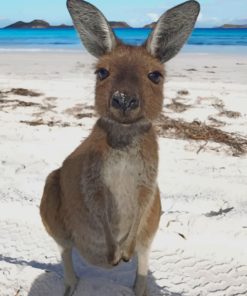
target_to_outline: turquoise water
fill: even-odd
[[[77,50],[83,48],[77,34],[74,29],[0,29],[0,50],[54,50]],[[247,53],[247,29],[195,29],[188,41],[185,50],[190,51],[190,49],[201,48],[212,50],[212,48],[219,48],[223,49],[231,48],[236,51],[240,50]],[[125,29],[114,29],[116,35],[126,43],[136,45],[142,44],[145,40],[150,32],[150,29],[138,28],[131,28]]]

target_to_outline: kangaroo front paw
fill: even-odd
[[[132,257],[134,253],[135,247],[135,241],[130,242],[132,243],[128,243],[128,242],[123,245],[122,257],[123,261],[128,262]]]
[[[79,280],[80,279],[76,277],[76,279],[72,282],[69,284],[65,284],[65,291],[63,296],[72,296],[74,293],[77,287]]]
[[[118,265],[122,258],[122,253],[120,248],[119,245],[117,245],[113,247],[112,250],[111,249],[108,256],[108,260],[109,264],[113,265],[114,266]]]

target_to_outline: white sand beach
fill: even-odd
[[[165,66],[167,74],[163,115],[157,124],[160,137],[160,153],[159,184],[161,190],[163,211],[159,230],[153,245],[150,260],[149,287],[151,296],[214,296],[247,295],[247,123],[247,55],[227,54],[205,54],[181,53]],[[45,231],[39,216],[39,206],[45,179],[50,171],[60,166],[65,157],[88,135],[97,117],[94,111],[94,65],[96,60],[86,53],[74,52],[0,52],[0,296],[61,296],[63,289],[63,272],[58,248]],[[75,252],[74,259],[77,272],[81,279],[75,296],[98,296],[133,295],[131,288],[137,262],[124,263],[109,272],[89,266]],[[167,119],[174,126],[167,129]]]

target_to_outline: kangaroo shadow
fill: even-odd
[[[136,267],[136,257],[132,262],[126,263],[121,263],[118,267],[108,270],[98,268],[88,265],[79,255],[76,251],[73,254],[73,260],[76,272],[80,278],[77,288],[73,296],[134,296],[132,289],[134,282]],[[62,296],[64,292],[62,265],[60,264],[55,264],[53,265],[45,266],[44,273],[38,276],[32,284],[28,296]],[[183,294],[173,293],[158,285],[151,272],[149,272],[148,280],[149,294],[151,296],[181,296]]]

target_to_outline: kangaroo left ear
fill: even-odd
[[[117,41],[109,23],[102,13],[96,7],[89,3],[85,1],[81,0],[67,0],[67,7],[71,15],[74,25],[77,30],[84,45],[89,52],[96,57],[99,57],[113,50],[117,43]]]
[[[157,58],[163,63],[167,61],[176,55],[182,47],[190,35],[193,29],[198,16],[200,11],[200,4],[196,1],[192,0],[183,3],[169,10],[160,17],[154,29],[151,33],[146,43],[146,47],[148,52],[152,55]]]

